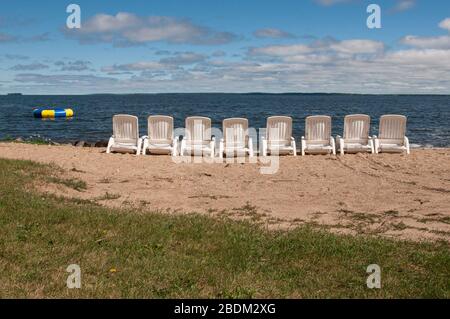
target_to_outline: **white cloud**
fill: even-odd
[[[408,10],[414,7],[416,3],[416,0],[396,0],[394,7],[389,11],[394,12],[400,12]],[[355,2],[363,2],[360,0],[315,0],[316,3],[323,6],[331,6],[339,4]]]
[[[416,66],[427,66],[431,67],[438,66],[445,66],[444,69],[450,69],[450,50],[427,49],[423,50],[414,49],[410,50],[403,50],[389,53],[382,61],[391,63],[407,65]]]
[[[12,35],[1,32],[0,33],[0,45],[1,43],[12,42],[16,42],[18,40],[17,37]]]
[[[9,69],[16,71],[32,71],[45,69],[49,68],[48,65],[47,65],[40,63],[33,63],[29,64],[19,64],[15,65]]]
[[[346,40],[331,44],[329,48],[337,52],[352,54],[366,54],[382,52],[384,49],[384,43],[377,41],[358,39],[353,40]]]
[[[250,55],[264,55],[277,57],[284,56],[290,56],[307,53],[311,52],[312,50],[309,46],[302,44],[296,44],[292,45],[280,45],[268,46],[256,48],[251,48],[249,51]]]
[[[440,22],[439,26],[440,28],[448,30],[450,33],[450,18],[448,18],[444,19],[444,20]]]
[[[292,34],[288,32],[279,29],[273,28],[262,28],[264,29],[259,29],[254,32],[253,35],[258,38],[293,38],[296,37]]]
[[[401,43],[410,46],[418,48],[429,49],[450,49],[450,35],[438,36],[424,37],[409,35],[401,39]],[[450,31],[450,18],[447,18],[439,23],[439,27],[446,30]]]
[[[405,44],[406,45],[418,48],[422,48],[427,49],[425,48],[434,49],[450,49],[450,36],[427,37],[422,37],[409,35],[401,39],[401,43]]]
[[[95,88],[101,87],[105,85],[115,85],[118,81],[117,79],[110,77],[102,77],[91,75],[47,75],[32,73],[26,73],[24,74],[17,74],[14,79],[16,82],[27,83],[34,83],[40,85],[47,85],[63,87],[68,86],[74,86],[75,88],[86,87],[97,87]]]
[[[391,11],[396,12],[400,12],[408,10],[414,7],[416,3],[416,0],[398,0],[396,5],[391,9]]]
[[[3,56],[7,59],[12,60],[25,60],[29,59],[29,56],[27,56],[19,54],[6,54]]]
[[[149,70],[153,71],[158,70],[166,70],[167,66],[159,62],[153,61],[142,61],[138,62],[125,64],[116,64],[112,66],[103,67],[101,70],[104,72],[129,71],[142,71]]]
[[[9,83],[0,89],[4,91],[29,91],[34,88],[50,93],[54,92],[93,93],[100,91],[120,93],[139,92],[247,92],[251,91],[276,92],[331,92],[354,93],[448,93],[450,89],[450,48],[445,35],[430,37],[407,36],[401,41],[410,48],[402,49],[385,47],[382,42],[365,39],[349,39],[339,40],[328,38],[308,42],[304,39],[295,44],[285,45],[271,45],[251,48],[242,56],[237,57],[232,54],[213,53],[209,57],[203,52],[165,52],[155,61],[140,61],[129,63],[122,62],[105,67],[100,70],[116,77],[108,77],[93,75],[69,75],[17,74],[13,85]],[[110,22],[107,18],[95,27],[104,30],[108,28]],[[438,25],[447,30],[448,18]],[[124,33],[121,25],[119,34]]]
[[[58,61],[54,63],[55,65],[56,66],[60,67],[60,71],[76,71],[78,72],[90,70],[92,63],[89,61],[77,60],[75,61],[66,61],[68,62],[62,61]]]
[[[348,2],[353,1],[351,0],[316,0],[314,1],[321,5],[328,6],[334,5],[336,4]]]
[[[166,64],[178,65],[189,64],[197,63],[205,60],[206,56],[205,55],[192,52],[180,52],[178,53],[177,53],[173,56],[161,59],[160,62]]]
[[[282,57],[302,55],[304,54],[322,52],[332,52],[352,55],[361,54],[370,54],[381,53],[384,49],[384,45],[382,42],[362,39],[356,39],[340,41],[332,39],[318,40],[309,45],[304,44],[282,45],[267,46],[256,48],[251,48],[248,53],[253,56],[263,56]]]
[[[186,19],[163,16],[151,16],[141,17],[131,13],[120,12],[115,15],[102,14],[98,14],[85,21],[81,29],[64,29],[65,34],[69,37],[77,39],[82,43],[90,43],[105,42],[112,43],[117,46],[125,46],[142,44],[161,41],[173,43],[207,44],[211,45],[229,43],[237,38],[234,34],[227,32],[221,32],[215,31],[209,28],[197,25]]]

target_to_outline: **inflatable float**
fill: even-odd
[[[46,118],[73,117],[74,113],[72,109],[68,108],[54,108],[50,109],[38,108],[33,110],[33,114],[35,118]]]

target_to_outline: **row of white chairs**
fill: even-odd
[[[179,152],[180,136],[174,137],[174,120],[171,116],[156,115],[148,117],[148,135],[139,137],[138,117],[124,114],[113,116],[113,135],[110,139],[107,148],[107,153],[114,152],[134,152],[138,154],[169,154],[173,156],[199,154],[214,157],[216,141],[211,132],[211,118],[195,116],[185,118],[185,134],[182,139]],[[301,154],[327,153],[336,155],[336,149],[340,150],[340,154],[362,152],[378,153],[383,152],[403,152],[410,153],[409,139],[405,136],[407,118],[402,115],[383,115],[379,120],[379,136],[370,136],[370,116],[361,114],[345,115],[343,135],[334,138],[331,133],[331,116],[306,116],[305,125],[305,135],[301,137]],[[285,154],[297,155],[296,141],[292,134],[293,121],[291,117],[285,116],[272,116],[267,118],[266,134],[261,138],[261,152],[263,156]],[[220,139],[219,156],[242,154],[250,156],[254,156],[253,142],[249,132],[248,120],[244,118],[230,118],[223,120],[223,138]]]

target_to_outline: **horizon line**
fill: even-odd
[[[397,96],[450,96],[450,94],[440,93],[350,93],[328,92],[259,92],[254,92],[165,92],[143,93],[109,93],[105,92],[101,93],[88,93],[68,94],[64,93],[48,94],[44,94],[40,93],[36,94],[32,94],[16,92],[4,93],[0,94],[0,96],[64,96],[62,95],[71,96],[78,96],[101,95],[152,95],[175,94],[217,94],[250,95],[363,95],[384,96],[388,95]]]

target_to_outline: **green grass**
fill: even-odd
[[[69,200],[38,193],[31,187],[33,180],[55,169],[31,162],[0,159],[0,297],[160,297],[208,297],[217,298],[266,297],[358,297],[371,298],[394,297],[450,297],[450,256],[448,242],[416,243],[375,238],[337,235],[305,226],[291,231],[269,231],[249,222],[232,221],[226,218],[214,218],[195,214],[185,215],[169,215],[161,213],[143,213],[139,211],[111,210],[87,201]],[[373,290],[366,288],[366,267],[374,262],[382,268],[382,288]],[[67,266],[73,263],[80,264],[82,273],[82,289],[66,289]]]
[[[64,178],[53,176],[46,178],[46,182],[52,183],[61,184],[69,188],[71,188],[80,192],[86,190],[87,186],[86,182],[75,178]]]

